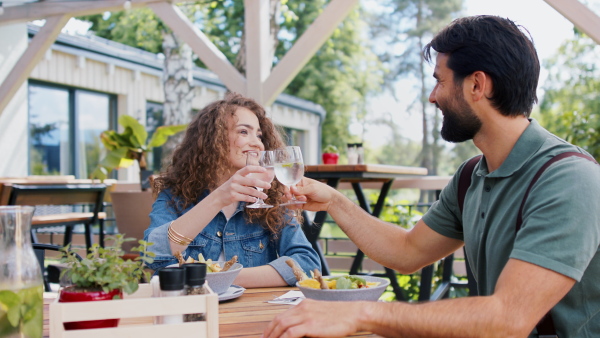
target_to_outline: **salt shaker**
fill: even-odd
[[[355,164],[359,163],[358,160],[358,155],[357,151],[356,144],[352,143],[348,143],[347,146],[347,152],[348,164]]]
[[[184,295],[196,295],[207,294],[208,291],[205,285],[206,269],[206,264],[202,263],[191,263],[189,264],[185,264],[183,265],[185,272],[185,280]],[[204,313],[196,313],[192,314],[184,314],[184,322],[205,321],[206,317]]]
[[[355,144],[357,156],[357,164],[364,164],[364,151],[363,144],[361,143],[357,143]]]
[[[164,268],[159,271],[160,297],[165,297],[182,296],[184,291],[185,270],[180,267],[172,267],[170,268]],[[157,324],[177,324],[183,322],[183,315],[167,315],[157,317]]]

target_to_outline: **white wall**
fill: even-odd
[[[300,144],[303,150],[303,157],[304,163],[308,165],[319,164],[318,154],[320,145],[319,146],[320,117],[314,114],[298,110],[286,106],[276,105],[272,105],[268,111],[269,115],[272,119],[274,124],[302,131],[304,134],[302,138],[304,144]]]
[[[12,176],[10,177],[26,176],[28,173],[27,167],[28,137],[27,85],[25,82],[17,92],[5,109],[0,115],[0,177]],[[24,22],[23,24],[7,25],[0,26],[0,83],[5,79],[14,65],[26,49],[28,44],[27,31],[27,26]]]

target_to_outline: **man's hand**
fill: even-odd
[[[291,192],[301,201],[306,201],[306,204],[296,205],[300,208],[311,211],[328,211],[331,205],[335,203],[334,200],[341,196],[339,192],[325,184],[315,180],[303,177],[301,182],[291,188]],[[290,198],[291,196],[285,196]]]
[[[278,315],[267,327],[264,332],[263,337],[338,337],[347,336],[360,330],[359,325],[362,307],[360,302],[327,302],[304,299],[300,304]]]

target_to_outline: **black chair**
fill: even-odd
[[[89,250],[93,242],[92,231],[92,225],[98,223],[100,227],[100,245],[103,246],[103,224],[102,219],[106,216],[102,212],[104,196],[107,186],[103,184],[72,184],[50,185],[21,185],[16,184],[4,187],[10,189],[8,205],[55,206],[69,206],[69,212],[54,213],[49,215],[34,215],[32,219],[32,243],[38,243],[35,230],[41,227],[54,226],[65,226],[64,245],[71,243],[73,227],[78,224],[84,224],[86,247]]]
[[[51,291],[50,283],[60,283],[60,274],[62,270],[61,266],[57,265],[49,265],[47,269],[45,267],[45,251],[48,250],[55,251],[59,251],[60,247],[56,245],[48,244],[35,243],[33,246],[34,252],[37,258],[43,278],[44,288],[47,292]],[[82,259],[76,252],[72,252],[78,260]]]
[[[423,268],[421,272],[421,285],[419,291],[419,301],[437,300],[447,298],[451,287],[458,288],[468,288],[469,292],[469,296],[475,296],[478,294],[477,289],[477,284],[469,265],[466,254],[463,247],[464,258],[465,262],[467,278],[467,282],[452,282],[453,269],[454,263],[454,254],[449,255],[441,261],[442,267],[442,276],[441,281],[432,295],[433,264]]]

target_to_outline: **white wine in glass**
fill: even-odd
[[[300,147],[296,146],[291,146],[275,150],[275,174],[279,182],[289,187],[293,186],[301,180],[304,174],[304,167],[302,155]],[[292,193],[292,199],[285,203],[279,205],[284,205],[303,204],[307,202],[297,200]]]
[[[274,171],[274,151],[251,151],[247,152],[247,156],[246,165],[252,165],[261,166],[265,168],[267,172],[261,173],[252,173],[248,174],[248,177],[256,178],[266,182],[271,183],[275,176]],[[269,204],[268,204],[258,197],[256,202],[252,204],[246,205],[247,208],[270,208],[274,206]],[[257,190],[262,192],[263,188],[256,187]]]

